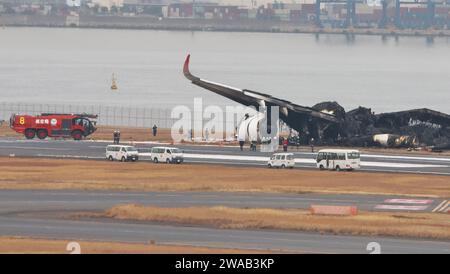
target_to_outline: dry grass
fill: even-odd
[[[0,125],[0,137],[22,137],[24,136],[17,133],[11,129],[10,128],[8,123],[5,122]]]
[[[121,141],[148,141],[168,143],[172,142],[171,131],[170,129],[158,129],[157,137],[152,135],[152,128],[131,128],[119,127],[117,128],[113,127],[101,126],[93,135],[89,137],[89,139],[96,140],[112,140],[113,132],[117,129],[119,129],[121,133]],[[209,143],[201,142],[197,142],[196,144],[212,144],[233,145],[238,145],[238,142],[207,142]]]
[[[120,130],[121,136],[121,142],[140,142],[138,141],[154,142],[171,143],[173,140],[171,136],[171,130],[158,128],[157,136],[153,136],[151,128],[116,127],[108,126],[99,126],[96,132],[86,138],[89,140],[113,140],[113,132],[116,130]],[[9,137],[24,138],[23,134],[19,134],[9,128],[9,127],[5,122],[0,128],[0,137]],[[210,142],[206,143],[202,142],[195,143],[197,144],[210,144],[233,145],[238,145],[238,142]]]
[[[100,126],[97,130],[93,135],[89,137],[89,139],[96,140],[113,140],[113,132],[117,129],[119,129],[121,133],[121,140],[126,141],[149,141],[170,142],[172,141],[170,129],[158,129],[157,136],[153,136],[151,128],[132,128],[114,127]]]
[[[235,167],[215,165],[191,165],[187,164],[179,165],[155,164],[146,162],[126,163],[103,161],[59,159],[13,158],[0,157],[0,189],[66,189],[101,190],[158,191],[205,191],[299,193],[309,192],[326,193],[392,194],[400,195],[450,197],[450,177],[446,176],[371,173],[357,172],[345,172],[339,173],[328,171],[323,172],[314,170],[282,170],[247,167]]]
[[[172,141],[170,129],[158,129],[157,137],[153,137],[151,128],[129,128],[121,127],[99,126],[96,132],[87,138],[94,140],[113,140],[113,132],[118,129],[120,130],[121,134],[121,140],[126,141],[149,141],[170,142]],[[17,133],[11,129],[7,123],[3,123],[0,127],[0,137],[12,137],[23,138],[23,135]]]
[[[450,219],[447,214],[425,213],[396,213],[362,212],[355,216],[325,216],[313,215],[307,210],[250,209],[219,207],[200,207],[174,208],[146,207],[132,204],[116,206],[105,212],[104,217],[120,219],[146,221],[207,226],[228,229],[275,229],[296,230],[313,232],[354,235],[389,236],[422,238],[446,240],[450,240]]]
[[[82,254],[115,254],[119,253],[134,254],[205,254],[223,254],[246,253],[268,253],[268,251],[212,248],[203,247],[185,246],[149,244],[141,244],[109,242],[87,241],[77,241],[80,245]],[[23,238],[13,237],[14,238],[2,237],[0,240],[0,254],[67,254],[70,252],[66,250],[67,244],[72,241]]]

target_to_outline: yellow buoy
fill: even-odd
[[[117,90],[118,88],[117,86],[115,74],[114,75],[113,73],[112,78],[111,90]]]

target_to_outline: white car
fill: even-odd
[[[270,168],[274,167],[279,168],[293,168],[295,165],[294,153],[276,153],[274,154],[273,154],[268,162],[268,167]]]
[[[184,161],[184,157],[183,153],[180,149],[176,148],[166,147],[153,147],[151,150],[151,159],[152,159],[154,163],[162,162],[171,163],[175,163],[179,164],[183,162]]]
[[[112,161],[116,160],[124,162],[129,161],[137,161],[139,158],[138,150],[133,146],[119,145],[108,145],[106,148],[106,159]]]

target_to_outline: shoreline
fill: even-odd
[[[349,37],[360,36],[379,36],[383,38],[388,37],[421,37],[429,39],[450,37],[450,30],[443,30],[397,29],[363,28],[356,27],[344,29],[332,28],[320,28],[310,25],[301,25],[296,22],[270,21],[254,21],[248,20],[232,21],[197,19],[166,19],[160,20],[150,17],[138,17],[134,18],[119,16],[106,16],[102,17],[88,16],[80,16],[80,23],[68,25],[64,16],[26,16],[22,15],[18,16],[9,16],[2,15],[0,18],[0,24],[3,28],[10,27],[64,28],[95,29],[119,29],[142,30],[183,31],[227,32],[260,33],[288,33],[321,35],[345,35]]]

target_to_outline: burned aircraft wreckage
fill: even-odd
[[[184,63],[183,72],[186,78],[194,84],[246,106],[252,106],[256,108],[262,105],[266,106],[269,111],[271,106],[279,106],[279,118],[291,128],[300,133],[300,143],[308,144],[312,138],[315,144],[331,145],[365,146],[412,147],[426,146],[434,148],[435,150],[450,149],[450,115],[428,109],[416,109],[397,112],[376,114],[369,108],[362,107],[346,112],[342,106],[335,102],[323,102],[310,107],[301,106],[285,100],[274,97],[270,95],[245,89],[240,89],[202,79],[191,74],[189,70],[190,55],[188,55]]]

